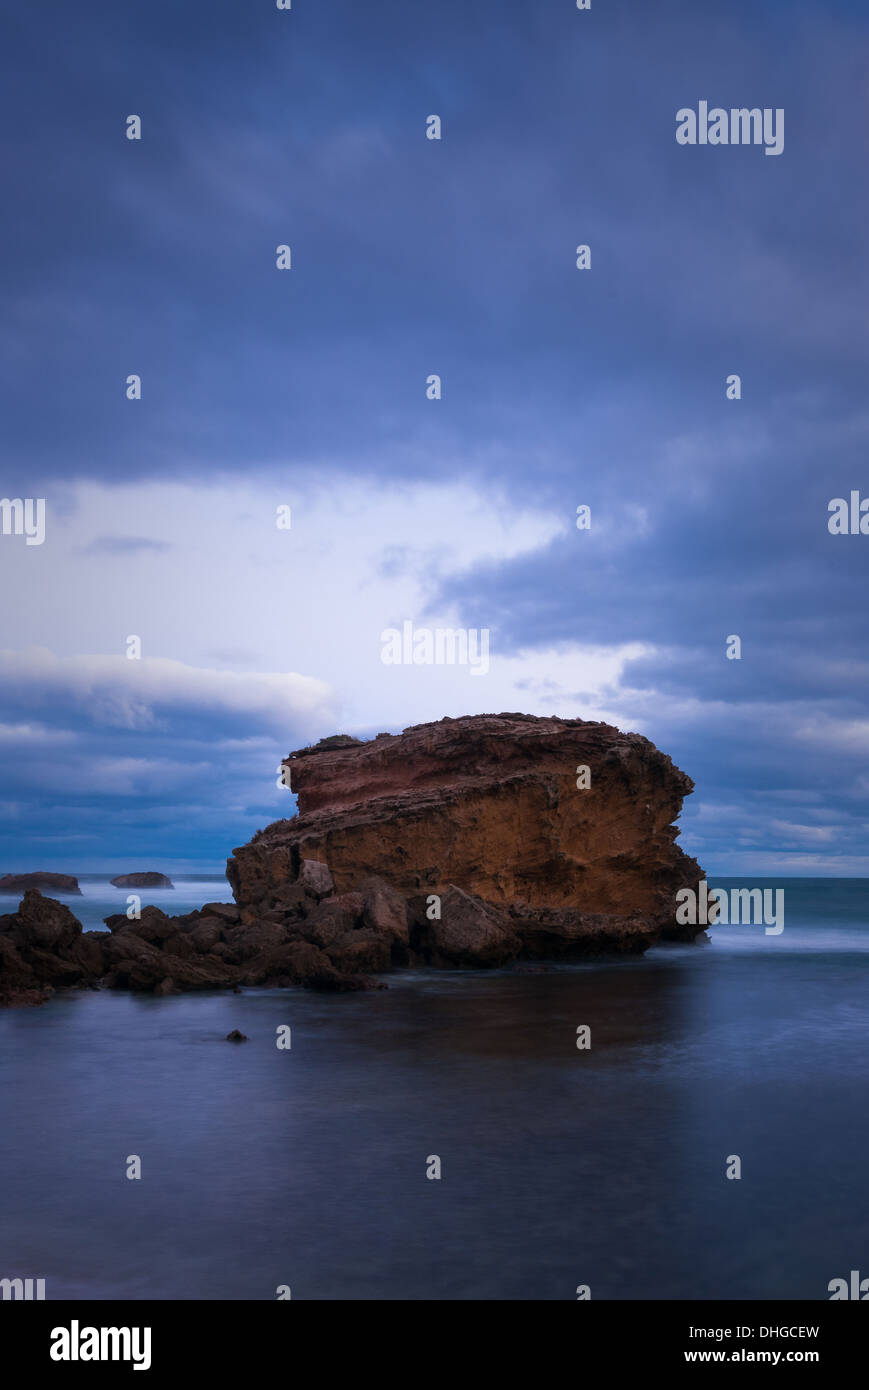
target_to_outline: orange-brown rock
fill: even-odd
[[[367,741],[339,735],[291,754],[284,764],[299,802],[298,816],[269,826],[229,860],[227,872],[243,916],[257,917],[282,899],[297,881],[322,881],[326,903],[331,883],[338,895],[359,891],[368,879],[378,879],[409,900],[452,894],[453,920],[429,927],[416,906],[412,947],[425,958],[481,963],[541,952],[541,942],[591,949],[611,937],[615,949],[642,949],[660,934],[694,936],[697,928],[676,928],[674,894],[701,881],[702,869],[677,846],[675,821],[694,783],[645,738],[599,722],[503,714],[445,719]],[[455,893],[482,899],[475,939],[465,899]],[[569,915],[546,928],[545,915],[554,911]],[[507,915],[496,921],[490,908]]]

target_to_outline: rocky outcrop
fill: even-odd
[[[168,877],[158,872],[144,871],[117,876],[109,881],[112,885],[121,888],[133,888],[144,887],[168,889],[173,889],[174,885]]]
[[[77,879],[73,876],[48,872],[38,871],[16,875],[8,874],[0,878],[0,894],[13,894],[20,895],[29,889],[50,890],[67,894],[82,895]]]
[[[365,742],[340,735],[291,755],[286,765],[299,796],[299,816],[272,825],[235,851],[226,868],[236,903],[210,903],[191,913],[171,917],[151,904],[134,921],[121,913],[106,918],[108,933],[84,933],[67,906],[29,890],[15,914],[0,918],[0,1002],[39,1002],[58,986],[94,984],[166,995],[188,990],[274,985],[337,991],[382,987],[377,976],[395,966],[486,967],[642,951],[663,936],[692,938],[704,928],[675,925],[676,892],[699,885],[703,871],[677,847],[675,820],[693,782],[647,740],[600,723],[508,714],[443,720]]]
[[[138,920],[117,913],[105,919],[109,932],[85,932],[67,906],[29,889],[15,913],[0,917],[0,1004],[40,1004],[60,987],[106,987],[165,995],[189,991],[264,985],[297,986],[326,991],[348,991],[382,987],[367,972],[389,964],[389,956],[367,944],[362,930],[349,951],[343,938],[354,927],[356,903],[323,902],[321,897],[302,888],[291,913],[274,915],[252,924],[244,922],[236,904],[210,903],[190,913],[171,917],[153,905],[144,907]],[[364,897],[359,896],[360,927],[367,911]]]
[[[67,906],[54,899],[46,898],[37,889],[27,889],[15,914],[0,916],[0,1004],[17,1003],[42,1003],[57,987],[85,985],[100,977],[103,968],[102,955],[98,943],[102,933],[83,933],[81,925]]]
[[[638,952],[662,936],[689,939],[703,929],[675,925],[675,892],[698,885],[703,870],[678,847],[675,821],[694,783],[645,738],[598,722],[504,714],[448,719],[409,728],[400,735],[381,734],[367,743],[341,735],[291,754],[284,765],[299,802],[298,816],[269,826],[230,858],[226,871],[245,921],[281,911],[301,882],[321,884],[326,902],[348,898],[377,878],[405,903],[408,928],[404,961],[462,965],[501,964],[518,957],[575,956],[608,950]],[[394,935],[387,944],[393,964],[403,958]]]

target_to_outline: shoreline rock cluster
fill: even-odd
[[[16,913],[0,916],[0,1004],[40,1004],[62,987],[123,989],[162,996],[188,991],[255,986],[299,986],[334,992],[384,987],[366,971],[388,969],[390,952],[382,944],[382,930],[393,928],[393,914],[404,905],[385,885],[371,885],[359,898],[357,917],[349,906],[328,898],[318,865],[313,873],[303,870],[292,910],[281,923],[274,920],[245,924],[235,903],[211,903],[184,915],[170,916],[154,905],[144,907],[138,920],[117,913],[105,919],[109,931],[85,931],[67,905],[28,888]]]

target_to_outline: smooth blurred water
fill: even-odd
[[[112,886],[108,875],[84,874],[77,876],[82,895],[68,894],[45,890],[45,894],[67,904],[81,923],[84,930],[106,930],[104,920],[107,916],[127,912],[127,897],[133,894],[140,896],[141,905],[154,904],[169,915],[181,915],[210,902],[232,902],[232,895],[227,879],[200,875],[171,876],[174,887],[170,889],[140,888],[120,888]],[[16,910],[20,895],[0,895],[0,913],[10,913]]]
[[[785,889],[785,930],[774,938],[758,927],[720,927],[706,944],[661,946],[640,959],[578,965],[543,974],[410,972],[388,976],[389,991],[339,996],[264,990],[158,999],[105,992],[57,998],[43,1008],[0,1011],[0,1277],[46,1277],[48,1297],[272,1299],[279,1284],[291,1285],[293,1299],[574,1299],[577,1284],[590,1284],[593,1298],[828,1298],[827,1283],[854,1268],[869,1276],[867,1025],[869,1006],[869,881],[777,880]],[[142,1181],[124,1178],[128,1154],[142,1156]],[[292,1025],[292,1051],[276,1050],[276,1028]],[[426,1180],[426,1159],[436,1153],[442,1159],[442,1180]],[[579,1024],[592,1026],[592,1050],[574,1046]],[[725,1179],[726,1158],[742,1157],[742,1180]],[[241,1046],[223,1040],[235,1026],[251,1039]]]

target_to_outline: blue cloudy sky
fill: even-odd
[[[261,0],[150,0],[8,5],[2,23],[3,220],[0,226],[2,495],[46,498],[45,544],[1,535],[0,869],[210,868],[294,802],[276,783],[277,762],[292,748],[340,730],[365,736],[446,715],[505,710],[602,718],[648,735],[695,778],[681,839],[711,873],[869,874],[866,537],[828,534],[827,501],[868,486],[866,187],[869,13],[862,0],[595,0],[587,13],[564,0],[294,0],[291,13]],[[785,109],[785,152],[676,144],[676,110],[699,103]],[[379,634],[405,621],[491,630],[491,669],[384,666]],[[292,271],[276,270],[275,247],[292,245]],[[742,376],[742,400],[724,398],[728,374]],[[142,141],[124,138],[130,113],[142,116]],[[575,269],[577,244],[592,246],[591,270]],[[741,635],[742,661],[724,658],[728,635]],[[142,376],[142,400],[125,399],[130,373]],[[425,398],[429,374],[442,376],[443,399]],[[577,505],[592,507],[591,530],[575,529]],[[431,113],[442,117],[443,139],[424,138]],[[291,530],[275,527],[279,505],[292,506]],[[142,660],[125,656],[131,634],[142,638]]]

